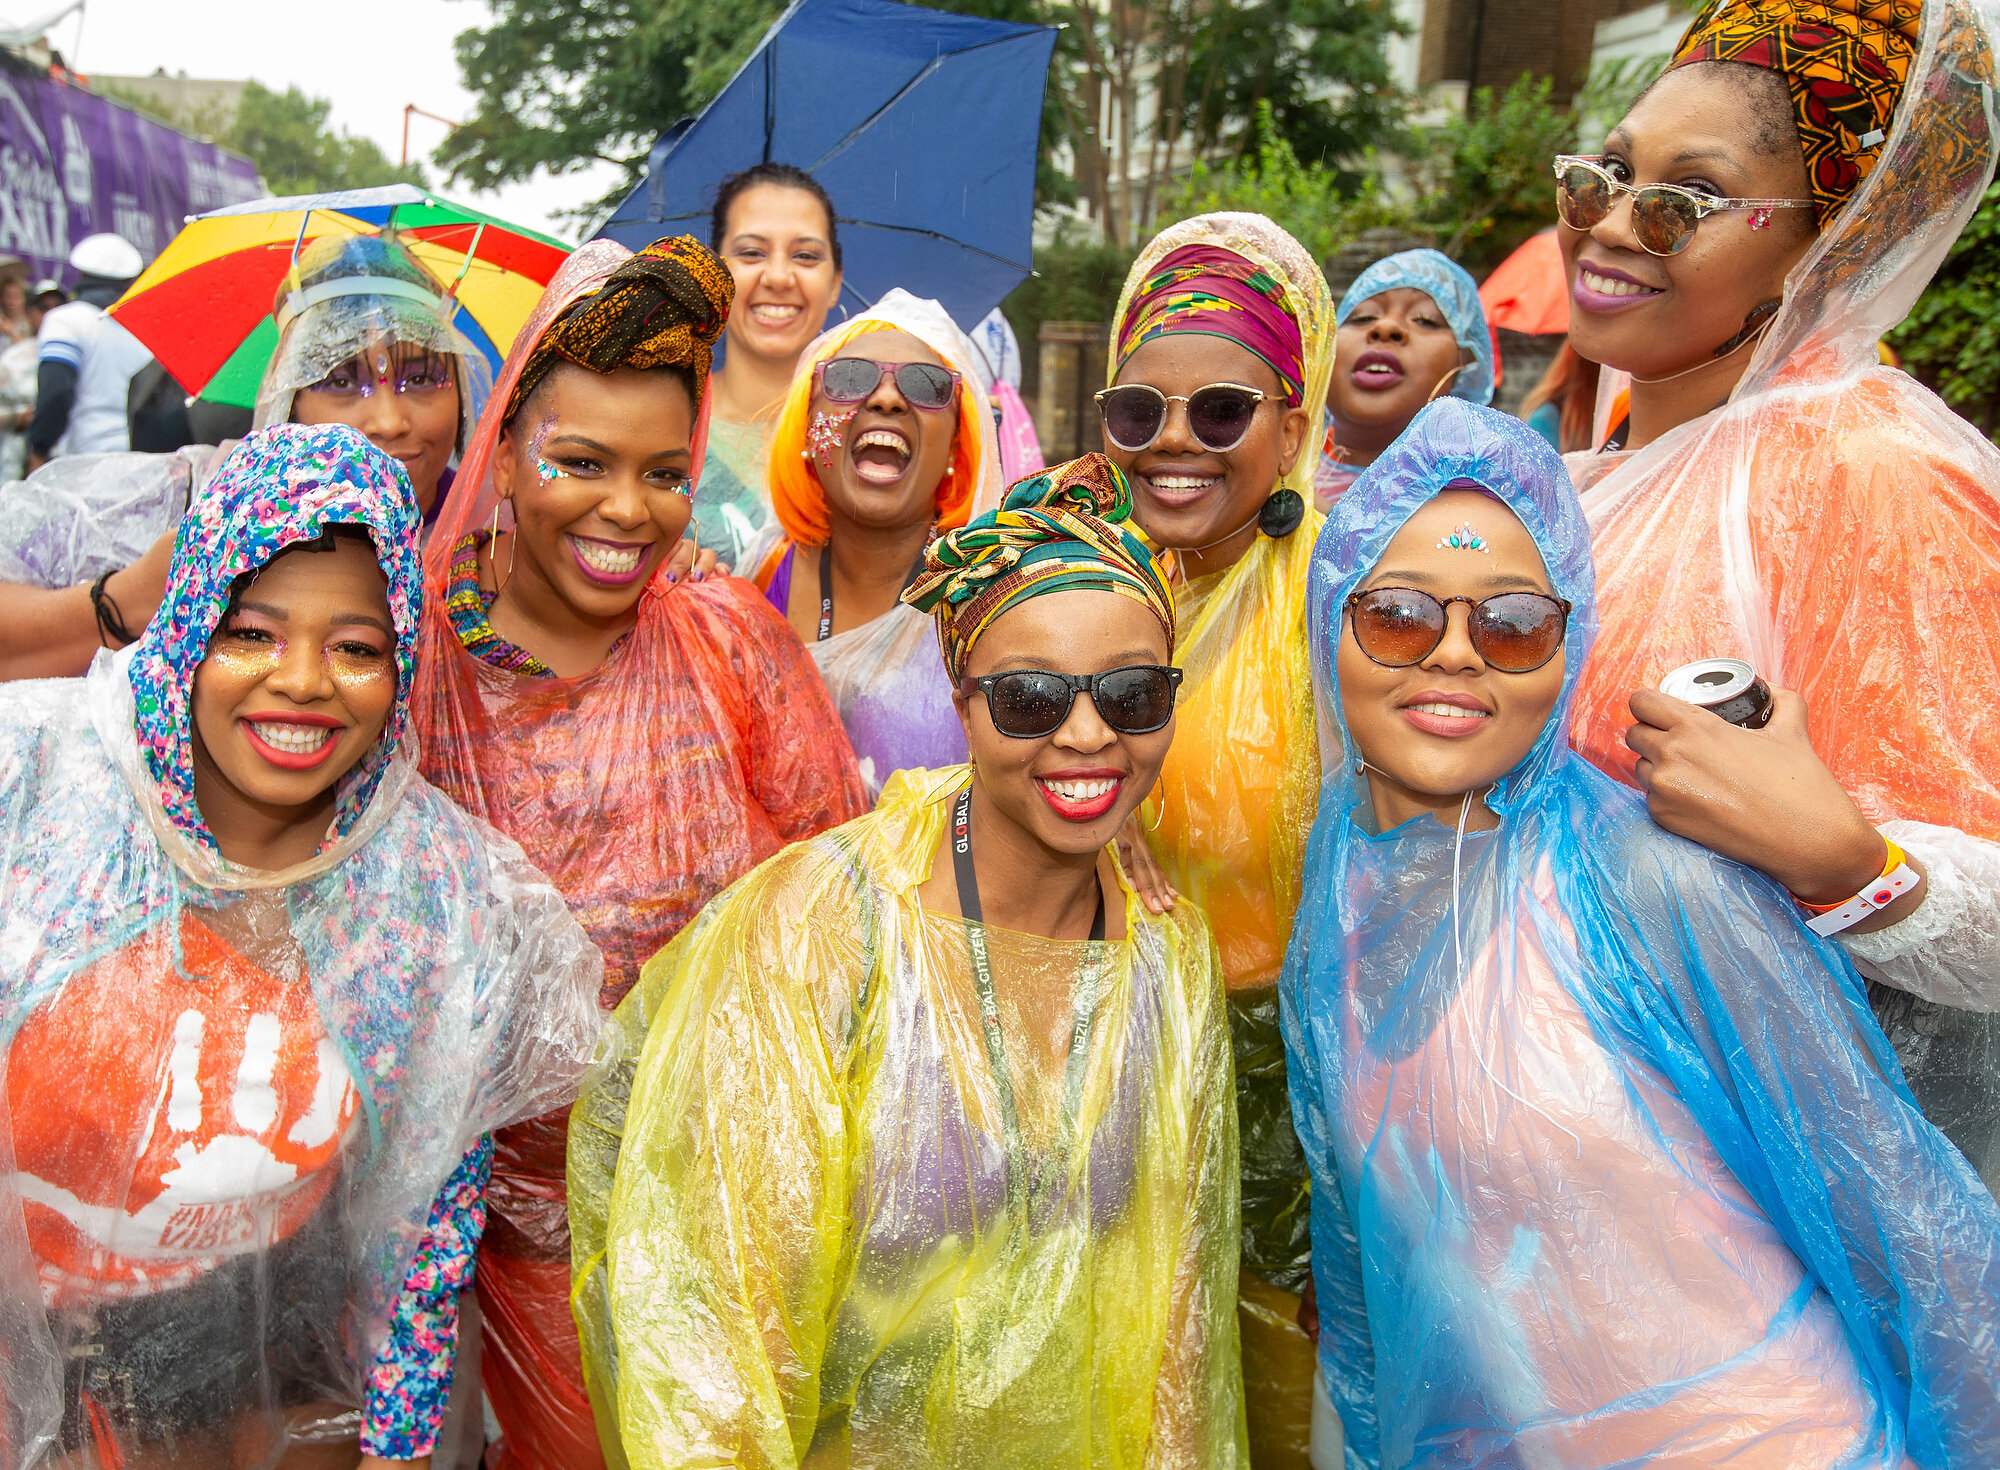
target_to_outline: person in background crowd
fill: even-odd
[[[0,280],[0,337],[11,343],[17,343],[37,335],[38,323],[31,319],[28,309],[27,283],[20,276],[8,276]]]
[[[1631,374],[1630,408],[1604,452],[1573,457],[1601,577],[1603,634],[1577,697],[1574,743],[1590,760],[1644,790],[1659,823],[1775,879],[1814,911],[1873,983],[1870,994],[1920,1103],[1991,1183],[2000,1183],[2000,833],[2000,651],[1989,632],[2000,597],[2000,451],[1913,378],[1879,364],[1877,339],[1905,314],[1977,205],[1994,165],[1992,7],[1958,0],[1880,5],[1737,0],[1709,6],[1691,25],[1670,68],[1610,131],[1597,158],[1558,160],[1561,245],[1572,283],[1571,339],[1583,356]],[[1768,725],[1741,729],[1655,691],[1669,670],[1714,655],[1746,660],[1778,691]]]
[[[939,661],[931,620],[899,601],[935,536],[1000,503],[1001,484],[990,401],[979,383],[974,349],[941,306],[897,289],[861,315],[824,334],[805,351],[771,438],[770,501],[786,537],[768,555],[755,580],[805,640],[854,746],[871,800],[897,769],[949,767],[966,759],[962,726]]]
[[[1434,248],[1407,250],[1374,262],[1349,286],[1336,312],[1336,358],[1326,401],[1325,432],[1314,480],[1315,505],[1322,511],[1404,431],[1423,406],[1444,393],[1481,406],[1490,402],[1494,389],[1492,342],[1474,281],[1461,267]]]
[[[666,566],[691,521],[712,350],[728,318],[734,286],[723,262],[693,239],[660,240],[635,256],[611,241],[593,241],[566,260],[516,341],[425,556],[429,601],[413,713],[425,774],[466,808],[517,840],[549,875],[606,958],[602,1006],[616,1006],[648,959],[718,892],[783,846],[859,814],[867,804],[848,738],[801,641],[747,580],[676,580]],[[585,1470],[601,1461],[569,1306],[570,1244],[564,1201],[565,1111],[499,1132],[479,1272],[485,1386],[506,1441],[497,1465]]]
[[[130,448],[128,404],[131,381],[152,359],[151,353],[105,311],[140,275],[145,264],[137,249],[116,233],[100,233],[85,237],[70,252],[68,265],[79,273],[75,299],[45,313],[38,336],[38,383],[35,415],[29,430],[30,468],[62,455],[126,451]]]
[[[1600,375],[1600,365],[1581,356],[1566,339],[1542,377],[1520,406],[1520,417],[1559,452],[1568,453],[1590,449]]]
[[[1000,308],[996,306],[976,327],[970,336],[977,355],[982,383],[992,400],[999,429],[999,455],[1002,479],[1008,485],[1040,472],[1046,466],[1031,412],[1021,394],[1023,367],[1022,351],[1012,326]]]
[[[1177,615],[1175,662],[1187,671],[1177,735],[1144,818],[1129,825],[1122,843],[1141,893],[1163,905],[1181,893],[1203,908],[1215,935],[1228,990],[1239,1100],[1244,1232],[1242,1298],[1245,1393],[1253,1450],[1262,1465],[1304,1465],[1314,1372],[1310,1345],[1296,1319],[1309,1278],[1306,1168],[1291,1126],[1275,997],[1318,785],[1303,623],[1306,570],[1320,519],[1310,502],[1319,417],[1334,359],[1332,303],[1316,263],[1290,235],[1261,215],[1220,213],[1179,222],[1155,237],[1132,267],[1115,317],[1111,385],[1098,396],[1107,454],[1132,481],[1136,521],[1152,544],[1171,551]]]
[[[555,892],[512,843],[471,819],[415,774],[406,727],[422,600],[413,499],[403,470],[349,428],[284,425],[246,439],[195,497],[179,527],[164,606],[135,647],[95,665],[87,679],[15,684],[0,692],[0,891],[12,937],[0,961],[1,1118],[9,1148],[0,1201],[16,1242],[0,1275],[0,1436],[11,1464],[150,1467],[428,1463],[452,1379],[457,1297],[472,1272],[493,1128],[566,1102],[590,1059],[601,961]]]
[[[1571,754],[1568,705],[1591,656],[1595,615],[1589,528],[1559,459],[1525,424],[1494,411],[1440,401],[1348,491],[1331,515],[1311,571],[1310,630],[1325,783],[1282,992],[1296,1118],[1313,1170],[1313,1236],[1324,1377],[1345,1422],[1349,1464],[1616,1466],[1971,1467],[2000,1463],[2000,1208],[1962,1157],[1922,1117],[1842,951],[1807,931],[1782,887],[1653,824],[1641,800]]]
[[[1248,1470],[1234,1306],[1237,1247],[1234,1111],[1222,988],[1206,924],[1191,907],[1155,915],[1120,874],[1111,842],[1154,781],[1174,735],[1173,600],[1152,553],[1125,525],[1132,501],[1123,475],[1094,454],[1015,486],[1003,507],[941,537],[906,599],[933,612],[972,765],[898,774],[874,813],[777,855],[720,899],[653,961],[616,1015],[593,1089],[574,1111],[571,1158],[577,1305],[602,1424],[634,1468],[721,1465],[1083,1470],[1112,1465]]]
[[[258,391],[254,423],[350,424],[404,466],[424,528],[431,526],[454,477],[450,466],[486,402],[492,376],[483,354],[452,325],[443,287],[393,236],[326,236],[306,246],[272,303],[279,340]],[[99,648],[129,644],[158,607],[179,509],[226,454],[227,445],[180,455],[102,455],[43,468],[29,482],[28,498],[0,506],[0,567],[21,581],[0,581],[0,679],[81,674]],[[410,285],[430,294],[427,302],[411,298]]]
[[[820,333],[842,287],[841,252],[833,203],[817,179],[792,164],[765,162],[730,176],[721,183],[712,213],[710,247],[726,261],[736,285],[722,365],[716,374],[708,453],[695,504],[706,541],[729,566],[746,570],[754,566],[776,532],[773,514],[765,493],[768,440],[801,353]]]

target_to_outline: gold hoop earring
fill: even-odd
[[[1155,794],[1157,798],[1156,817],[1151,824],[1146,826],[1146,830],[1156,832],[1164,818],[1164,814],[1166,802],[1163,782],[1156,784]]]
[[[1449,370],[1438,382],[1426,399],[1426,406],[1445,393],[1447,388],[1464,369],[1465,364],[1460,364]]]
[[[506,577],[495,577],[494,591],[496,598],[511,578],[514,567],[514,560],[518,547],[518,527],[510,531],[510,553]],[[493,559],[493,552],[497,550],[497,540],[499,533],[499,516],[501,503],[508,497],[498,497],[495,502],[489,535],[489,546],[494,550],[489,552],[489,560]]]

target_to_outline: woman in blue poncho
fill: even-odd
[[[1326,774],[1281,993],[1296,1123],[1314,1173],[1312,1223],[1323,1373],[1346,1428],[1350,1466],[1990,1466],[2000,1462],[2000,1207],[1916,1107],[1843,953],[1807,932],[1777,885],[1652,825],[1639,798],[1572,756],[1563,732],[1596,623],[1588,531],[1561,461],[1530,429],[1499,414],[1447,400],[1432,406],[1338,503],[1316,548],[1307,613]]]

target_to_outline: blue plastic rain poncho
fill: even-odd
[[[451,1376],[457,1305],[480,1233],[488,1130],[571,1099],[596,1038],[601,960],[556,893],[511,842],[464,813],[416,774],[406,718],[421,602],[414,502],[403,470],[348,427],[277,426],[240,443],[181,519],[162,609],[132,649],[99,655],[87,678],[11,683],[0,694],[0,1468],[24,1470],[54,1441],[62,1465],[274,1465],[293,1437],[399,1459],[431,1453]],[[194,680],[237,587],[288,548],[337,525],[364,528],[388,582],[399,696],[379,741],[340,781],[332,823],[316,856],[279,872],[245,869],[222,856],[195,794]]]
[[[1353,283],[1342,297],[1336,312],[1336,326],[1341,325],[1361,302],[1386,291],[1402,288],[1416,289],[1429,295],[1452,328],[1460,347],[1472,353],[1474,360],[1459,373],[1449,395],[1481,406],[1490,403],[1495,387],[1493,344],[1475,283],[1465,270],[1440,251],[1425,248],[1400,252],[1375,261]]]
[[[1514,419],[1446,400],[1430,407],[1336,506],[1315,550],[1308,618],[1326,776],[1281,992],[1296,1123],[1314,1174],[1312,1228],[1324,1374],[1346,1426],[1349,1466],[1872,1466],[2000,1465],[2000,1210],[1960,1155],[1922,1118],[1842,952],[1804,930],[1786,893],[1764,878],[1653,826],[1639,798],[1571,754],[1565,734],[1574,687],[1595,635],[1589,532],[1559,459]],[[1572,601],[1562,697],[1530,755],[1486,797],[1500,827],[1463,836],[1427,816],[1379,836],[1338,698],[1333,666],[1344,601],[1418,506],[1459,477],[1486,487],[1516,513],[1539,545],[1557,594]]]

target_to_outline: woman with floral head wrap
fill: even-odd
[[[86,679],[17,683],[0,699],[0,889],[10,931],[0,970],[0,1219],[10,1243],[0,1281],[0,1449],[8,1465],[278,1465],[428,1460],[451,1385],[459,1295],[471,1279],[492,1130],[572,1097],[596,1036],[601,961],[556,894],[511,842],[466,815],[415,773],[407,716],[422,603],[415,506],[404,471],[350,428],[282,425],[251,434],[196,495],[179,525],[163,609],[130,651],[99,656]]]
[[[1768,1467],[1785,1470],[1989,1466],[2000,1458],[2000,1208],[1964,1159],[1920,1114],[1841,949],[1807,931],[1781,887],[1652,823],[1641,800],[1571,753],[1568,705],[1591,656],[1596,611],[1589,528],[1555,452],[1518,419],[1441,400],[1362,476],[1331,513],[1311,571],[1311,640],[1325,782],[1282,995],[1296,1119],[1314,1169],[1313,1234],[1325,1379],[1346,1423],[1346,1465],[1362,1467]]]
[[[1575,743],[1593,762],[1646,790],[1657,821],[1783,883],[1856,960],[1920,1102],[1991,1183],[2000,1183],[2000,1023],[1987,1014],[2000,1008],[2000,654],[1988,633],[2000,595],[2000,451],[1909,376],[1879,365],[1875,344],[1908,310],[1977,204],[1995,165],[1990,1],[1726,0],[1697,16],[1668,71],[1609,134],[1600,159],[1559,160],[1560,235],[1573,284],[1572,342],[1583,355],[1632,376],[1630,410],[1603,452],[1571,460],[1592,523],[1605,629],[1576,701]],[[1747,661],[1778,691],[1768,725],[1741,729],[1655,691],[1669,670],[1714,655]]]
[[[1304,843],[1314,813],[1317,767],[1303,624],[1306,571],[1320,518],[1310,503],[1319,418],[1333,359],[1333,309],[1324,279],[1308,252],[1280,228],[1258,214],[1211,214],[1175,224],[1152,241],[1130,271],[1115,326],[1112,386],[1099,396],[1107,453],[1133,481],[1134,519],[1152,544],[1171,552],[1179,632],[1175,655],[1187,679],[1178,737],[1143,821],[1128,832],[1136,872],[1152,874],[1154,857],[1171,887],[1200,906],[1214,930],[1230,995],[1242,1139],[1244,1344],[1249,1421],[1260,1459],[1303,1465],[1312,1369],[1311,1347],[1295,1320],[1308,1276],[1306,1169],[1290,1125],[1275,988],[1297,898]]]
[[[566,261],[516,344],[464,461],[463,483],[426,555],[431,604],[414,712],[427,774],[465,806],[517,839],[546,871],[607,959],[602,1004],[613,1007],[637,978],[640,966],[716,893],[780,848],[866,809],[853,754],[801,642],[745,580],[676,581],[664,565],[690,525],[689,491],[700,471],[710,352],[728,313],[732,287],[722,263],[692,239],[661,240],[635,256],[612,242],[592,242]],[[497,1136],[490,1227],[479,1266],[488,1393],[506,1438],[506,1464],[588,1467],[599,1458],[568,1305],[569,1245],[563,1190],[564,1114],[552,1114]]]
[[[770,437],[769,497],[785,534],[757,573],[758,584],[809,647],[856,750],[871,797],[897,769],[943,767],[965,760],[964,740],[929,620],[898,600],[919,570],[932,537],[998,505],[1001,486],[992,404],[979,380],[975,349],[941,306],[896,288],[866,312],[816,339],[805,352]]]
[[[492,372],[483,353],[457,329],[444,286],[392,235],[325,236],[306,246],[276,293],[272,315],[278,341],[258,391],[255,428],[286,422],[351,425],[405,466],[427,529],[453,481],[450,466],[486,402]],[[36,473],[33,493],[8,496],[0,510],[0,679],[81,674],[99,647],[119,648],[133,641],[159,603],[176,523],[192,492],[213,472],[235,440],[217,446],[193,445],[171,454],[128,453],[59,459]]]
[[[655,959],[619,1011],[570,1135],[577,1308],[599,1411],[631,1466],[1101,1467],[1246,1467],[1235,1323],[1235,1135],[1222,990],[1206,925],[1191,908],[1155,915],[1128,886],[1110,844],[1152,784],[1174,733],[1173,601],[1151,552],[1125,525],[1131,502],[1123,475],[1094,454],[1015,486],[1004,506],[938,539],[906,600],[934,613],[973,765],[898,773],[872,814],[773,858],[707,910]]]
[[[1477,286],[1464,269],[1436,249],[1411,249],[1378,259],[1353,281],[1337,308],[1335,359],[1326,401],[1326,433],[1314,481],[1315,504],[1322,511],[1407,428],[1421,408],[1445,393],[1479,405],[1490,403],[1494,389],[1493,348]]]

